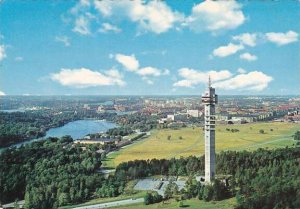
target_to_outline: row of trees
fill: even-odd
[[[198,158],[194,156],[189,156],[191,157],[185,158],[176,159],[174,158],[169,160],[163,159],[142,160],[138,160],[121,163],[121,164],[117,166],[115,175],[119,175],[123,176],[129,180],[134,179],[147,177],[155,175],[160,175],[181,176],[185,176],[198,174],[199,175],[204,175],[204,156]]]
[[[111,136],[124,136],[132,134],[134,132],[130,127],[126,126],[122,127],[120,127],[109,129],[106,133]]]

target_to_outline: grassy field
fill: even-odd
[[[215,201],[209,202],[201,201],[197,199],[192,199],[183,201],[184,205],[184,208],[193,209],[216,209],[214,208],[223,209],[231,209],[235,207],[236,202],[235,198],[225,200],[221,201]],[[144,205],[143,203],[132,205],[117,207],[119,209],[155,209],[159,208],[170,209],[176,209],[180,208],[179,203],[172,199],[166,202],[149,205]]]
[[[182,156],[186,157],[192,155],[200,156],[204,154],[204,138],[202,129],[198,127],[196,128],[189,127],[178,130],[165,129],[161,130],[154,130],[148,138],[128,146],[117,152],[112,153],[108,155],[108,159],[105,163],[105,166],[114,167],[123,162],[138,159],[169,158]],[[293,145],[294,143],[292,136],[297,130],[300,130],[300,124],[288,123],[271,122],[269,123],[257,123],[237,125],[218,125],[216,128],[216,151],[219,152],[223,150],[252,150],[263,147],[274,148],[289,146]],[[226,130],[227,128],[232,129],[237,129],[240,131],[234,133]],[[264,134],[259,133],[260,128],[264,130]],[[168,140],[168,136],[172,136],[170,140]]]

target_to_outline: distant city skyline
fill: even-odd
[[[116,0],[46,1],[33,1],[1,0],[0,5],[0,95],[202,95],[207,84],[209,74],[212,78],[212,85],[220,95],[300,95],[300,47],[299,43],[300,21],[300,1],[190,1],[160,1]]]

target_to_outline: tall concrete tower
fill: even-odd
[[[202,97],[202,102],[205,106],[204,115],[205,125],[204,123],[205,141],[205,182],[209,183],[215,176],[215,105],[217,104],[218,100],[217,96],[215,93],[215,89],[211,87],[211,81],[209,76],[209,78],[208,89]]]

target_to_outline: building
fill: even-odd
[[[231,119],[231,116],[226,112],[227,113],[222,113],[216,114],[216,120],[219,121],[227,121]]]
[[[105,111],[105,110],[103,106],[101,104],[99,107],[98,105],[97,112],[100,113]]]
[[[120,141],[120,139],[116,137],[111,137],[113,138],[102,138],[90,139],[86,138],[81,140],[75,140],[74,143],[79,144],[94,144],[109,145],[109,144],[113,145],[113,144],[117,145]]]
[[[284,116],[285,120],[289,121],[293,121],[298,122],[300,121],[300,110],[297,110],[293,111],[288,112],[288,113],[285,117]]]
[[[187,114],[183,113],[179,113],[177,114],[173,114],[167,115],[167,120],[172,121],[186,121],[187,119]]]
[[[205,93],[202,97],[202,102],[204,105],[204,116],[205,124],[204,122],[205,142],[205,183],[209,183],[214,179],[215,175],[215,120],[215,106],[217,103],[217,96],[215,93],[215,89],[211,87],[211,82],[209,77],[209,82],[207,91]]]
[[[201,116],[201,112],[198,110],[187,110],[187,115],[191,117],[196,117],[197,118]]]
[[[175,115],[173,114],[169,114],[171,115],[167,115],[167,120],[174,121],[175,119]]]
[[[257,121],[257,118],[255,116],[249,115],[235,115],[237,116],[233,116],[232,119],[234,121],[241,121],[241,123],[251,123]]]

